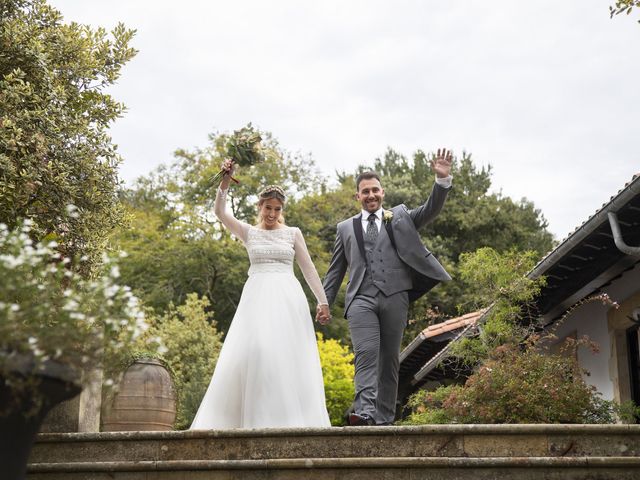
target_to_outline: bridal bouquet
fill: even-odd
[[[252,126],[250,122],[247,126],[235,131],[230,137],[226,146],[226,154],[228,158],[232,160],[235,165],[244,167],[251,166],[263,161],[265,157],[261,144],[262,138],[258,132]],[[211,183],[213,187],[220,181],[226,172],[222,170],[211,178]],[[237,179],[231,178],[234,182],[238,183]]]

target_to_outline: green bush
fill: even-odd
[[[197,294],[188,294],[185,304],[175,307],[172,304],[162,317],[156,317],[149,331],[150,335],[158,337],[166,348],[162,358],[171,369],[177,393],[178,405],[176,429],[186,429],[190,426],[204,395],[212,376],[222,344],[221,334],[217,331],[212,313],[205,311],[210,304],[206,297],[199,298]]]
[[[455,422],[450,412],[442,407],[443,402],[452,394],[454,390],[457,391],[462,387],[459,385],[449,385],[440,387],[433,391],[420,390],[412,395],[409,399],[407,405],[411,410],[411,415],[405,420],[400,424],[414,425],[429,424],[446,424]]]
[[[442,388],[432,392],[416,392],[409,401],[412,412],[406,423],[414,424],[429,423],[613,423],[620,409],[614,403],[603,400],[595,388],[584,381],[575,356],[543,354],[532,345],[522,350],[518,346],[504,345],[494,350],[489,358],[464,384]]]
[[[354,374],[353,355],[348,348],[335,339],[324,339],[321,333],[317,333],[318,341],[317,341],[323,373],[326,403],[332,425],[339,425],[343,424],[343,417],[344,413],[351,404],[354,396],[354,389],[353,380]]]
[[[501,254],[488,247],[461,256],[460,269],[463,281],[469,284],[471,304],[465,307],[489,308],[477,335],[461,339],[451,347],[452,358],[446,360],[451,368],[460,365],[475,370],[465,384],[440,388],[432,392],[419,391],[410,398],[408,405],[412,413],[405,423],[413,424],[432,423],[611,423],[617,420],[630,421],[639,411],[634,404],[620,404],[604,400],[596,389],[585,382],[577,360],[576,349],[582,345],[596,350],[597,346],[586,337],[566,343],[561,354],[551,354],[545,350],[545,341],[554,337],[553,331],[547,331],[544,337],[534,334],[534,325],[527,322],[526,310],[544,283],[543,277],[532,281],[524,275],[533,267],[535,256],[530,252],[519,253],[512,250]],[[556,328],[573,309],[587,302],[597,301],[610,305],[615,305],[607,295],[600,294],[583,300],[570,309],[556,324]]]
[[[532,330],[522,315],[545,283],[545,278],[540,278],[533,280],[526,277],[526,273],[532,269],[536,262],[536,253],[531,251],[521,252],[513,250],[501,253],[489,247],[483,247],[471,253],[465,253],[460,256],[460,276],[467,289],[467,303],[458,307],[462,312],[474,311],[491,306],[487,315],[477,336],[466,338],[452,345],[451,353],[457,361],[468,367],[475,367],[487,358],[494,349],[503,344],[517,344],[529,335]]]

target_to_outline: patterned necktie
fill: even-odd
[[[379,232],[376,223],[376,216],[375,214],[371,214],[368,218],[368,224],[366,232],[367,237],[371,240],[372,243],[375,243],[376,240]]]

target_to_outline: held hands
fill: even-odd
[[[328,305],[324,304],[322,305],[317,305],[316,312],[316,321],[322,325],[326,325],[330,323],[331,319],[331,315],[330,310]]]
[[[444,149],[438,149],[436,155],[432,158],[431,163],[432,170],[436,173],[437,177],[442,178],[448,177],[450,175],[452,163],[453,159],[451,150]]]

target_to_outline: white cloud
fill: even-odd
[[[145,0],[104,2],[73,0],[52,0],[68,20],[110,27],[121,21],[138,31],[133,43],[141,52],[123,71],[123,75],[112,93],[130,109],[111,131],[125,159],[121,172],[128,181],[171,159],[174,149],[203,146],[210,131],[230,131],[250,121],[273,133],[291,151],[310,152],[325,173],[352,168],[382,155],[388,145],[408,155],[418,148],[430,150],[443,146],[471,152],[477,163],[494,165],[494,188],[514,198],[528,197],[542,210],[559,238],[584,221],[640,169],[635,145],[640,117],[638,81],[640,70],[635,53],[640,42],[640,27],[632,17],[609,18],[607,4],[596,0],[519,2],[505,1],[338,1],[308,2],[277,0],[270,2],[234,0],[166,2]]]

